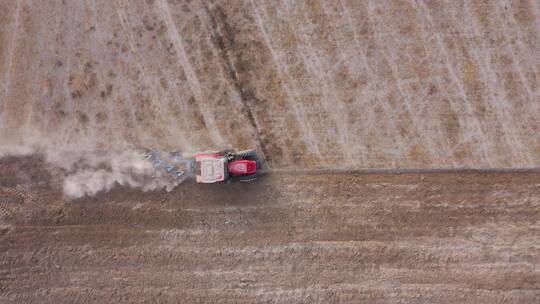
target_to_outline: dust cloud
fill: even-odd
[[[172,175],[164,169],[162,165],[157,167],[154,162],[144,159],[143,151],[135,150],[127,150],[125,151],[87,151],[76,153],[60,153],[47,156],[47,161],[60,167],[65,173],[65,177],[63,185],[63,190],[65,195],[70,198],[79,198],[85,196],[92,196],[100,192],[108,191],[117,186],[126,186],[139,189],[145,191],[164,189],[170,191],[185,180],[185,176],[177,177]]]
[[[36,147],[22,146],[5,146],[0,148],[0,157],[29,155],[38,154],[43,155],[46,163],[54,170],[61,180],[63,193],[68,199],[74,199],[86,196],[93,196],[101,192],[107,192],[117,186],[125,186],[145,191],[164,189],[170,191],[186,179],[184,175],[177,177],[166,171],[163,163],[157,165],[155,160],[145,159],[145,151],[141,149],[109,150],[83,150],[77,151],[69,150],[54,150],[50,149],[44,150]]]

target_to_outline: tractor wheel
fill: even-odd
[[[239,181],[242,182],[248,182],[256,180],[257,176],[257,174],[251,174],[249,175],[244,175],[239,177]]]
[[[256,162],[256,168],[257,170],[261,170],[263,166],[262,161],[258,160]]]
[[[256,158],[256,150],[252,149],[248,150],[238,151],[240,152],[236,153],[237,157],[243,159],[247,159]]]

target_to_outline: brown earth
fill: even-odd
[[[496,1],[396,1],[182,0],[10,1],[0,1],[0,154],[42,151],[62,162],[59,151],[107,151],[152,147],[190,151],[202,149],[255,147],[274,171],[254,183],[206,186],[184,183],[172,192],[146,192],[120,187],[92,198],[69,201],[61,195],[63,172],[35,156],[0,158],[0,303],[482,303],[540,303],[540,172],[410,172],[405,174],[331,171],[339,169],[388,168],[540,168],[540,8],[537,0]],[[307,169],[294,175],[289,168]]]
[[[0,243],[0,303],[539,303],[540,296],[540,172],[506,173],[409,173],[399,174],[339,173],[309,174],[275,173],[264,176],[251,185],[238,183],[208,186],[186,183],[169,192],[143,192],[119,187],[109,193],[73,201],[63,200],[54,173],[37,158],[5,159],[0,162],[0,197],[3,222]]]

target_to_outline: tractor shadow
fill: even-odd
[[[255,181],[246,182],[242,182],[235,180],[231,180],[230,182],[210,184],[198,184],[193,181],[189,180],[178,186],[166,195],[171,200],[190,205],[192,202],[199,205],[212,206],[255,206],[265,204],[271,204],[277,190],[274,178],[269,175],[261,175]]]

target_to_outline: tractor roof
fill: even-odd
[[[226,164],[226,158],[224,157],[208,156],[210,157],[202,157],[197,160],[200,161],[200,175],[197,175],[197,182],[204,183],[212,183],[219,182],[225,180],[226,170],[225,172]]]

